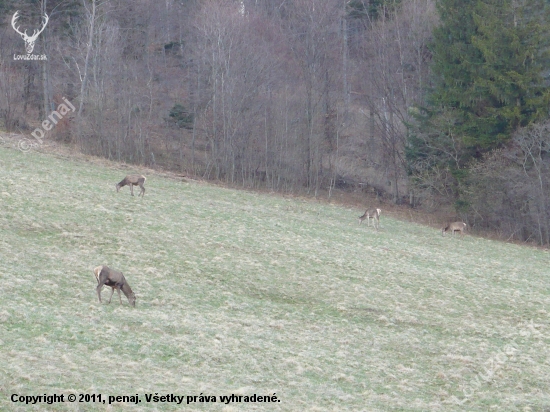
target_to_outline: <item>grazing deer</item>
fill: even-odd
[[[143,198],[145,191],[144,184],[146,180],[146,177],[142,175],[127,175],[122,181],[117,184],[116,185],[116,189],[118,194],[120,188],[124,186],[129,185],[131,190],[131,195],[134,196],[133,191],[133,186],[135,186],[139,185],[141,189],[140,193],[138,196],[138,198],[141,194]]]
[[[378,227],[380,227],[380,223],[379,218],[381,213],[381,209],[377,208],[378,209],[367,209],[363,215],[359,217],[359,219],[360,225],[363,221],[363,220],[367,219],[367,223],[369,227],[370,225],[370,219],[374,220],[373,221],[373,227],[376,227],[376,220],[378,223]]]
[[[123,292],[128,299],[129,303],[134,307],[136,298],[130,286],[122,273],[111,269],[106,266],[97,266],[93,271],[98,283],[96,290],[98,295],[99,301],[101,304],[101,290],[104,284],[112,288],[112,292],[108,303],[110,303],[115,290],[115,288],[118,292],[120,303],[122,305],[120,290]]]
[[[449,224],[442,228],[442,235],[444,236],[446,231],[451,231],[453,236],[456,231],[460,231],[462,237],[464,234],[465,229],[466,231],[467,225],[467,224],[463,222],[454,222]]]

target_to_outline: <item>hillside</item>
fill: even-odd
[[[550,408],[549,312],[550,308],[550,274],[546,251],[472,237],[443,237],[433,228],[402,222],[383,215],[379,232],[356,222],[362,211],[298,199],[233,190],[148,174],[145,198],[131,197],[127,187],[117,194],[114,186],[127,172],[94,163],[33,152],[25,153],[0,146],[0,360],[0,410],[46,410],[10,401],[11,395],[65,394],[139,395],[139,410],[395,411],[540,411]],[[123,272],[137,295],[136,309],[119,304],[116,294],[111,304],[98,304],[92,268],[104,263]],[[97,404],[47,404],[47,410],[138,410],[134,403]],[[221,403],[220,395],[275,395],[280,403]],[[147,402],[146,395],[197,395],[193,405]],[[199,395],[217,396],[217,405],[198,403]],[[103,297],[108,298],[111,289],[104,288]]]

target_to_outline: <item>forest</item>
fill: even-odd
[[[28,135],[67,100],[75,109],[58,120],[44,138],[72,146],[83,153],[148,167],[160,167],[234,186],[330,197],[334,189],[367,191],[394,203],[433,212],[450,207],[474,229],[491,231],[506,239],[550,245],[550,160],[548,3],[541,0],[166,0],[160,3],[149,0],[0,0],[0,95],[0,129]],[[38,32],[33,52],[21,37]],[[23,59],[30,54],[46,59]]]

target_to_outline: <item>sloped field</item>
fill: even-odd
[[[382,215],[382,229],[378,231],[356,223],[362,210],[234,190],[148,175],[145,198],[131,197],[127,187],[117,194],[113,186],[127,173],[86,162],[0,148],[0,410],[63,410],[370,411],[544,411],[550,409],[550,272],[548,252],[476,238],[444,237],[432,228],[401,222]],[[105,304],[111,288],[103,289],[104,303],[98,303],[92,269],[102,263],[123,272],[137,295],[136,309],[120,304],[116,293],[110,305]],[[70,403],[28,406],[11,401],[12,394],[34,395],[73,394],[138,395],[141,403]],[[275,395],[280,403],[221,403],[220,395]],[[146,401],[146,394],[185,396],[182,404]],[[216,396],[216,404],[199,402],[199,396]],[[187,396],[197,395],[197,401],[187,405]]]

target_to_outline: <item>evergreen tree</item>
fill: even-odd
[[[548,115],[549,90],[547,84],[545,67],[548,63],[548,22],[545,2],[541,0],[524,0],[520,5],[514,0],[441,0],[437,3],[441,24],[433,33],[432,87],[427,94],[427,107],[417,113],[417,122],[411,129],[411,136],[407,155],[413,172],[421,164],[423,173],[432,168],[447,167],[456,179],[455,186],[466,176],[463,170],[471,159],[506,142],[513,131]]]
[[[346,5],[349,17],[362,19],[365,18],[371,22],[379,19],[383,13],[388,13],[396,9],[401,4],[401,0],[371,0],[367,1],[361,0],[350,0]]]
[[[466,142],[472,145],[478,145],[484,148],[491,148],[508,139],[513,131],[547,115],[549,92],[543,74],[548,61],[548,38],[547,31],[548,25],[545,18],[543,1],[535,0],[527,1],[520,7],[512,0],[508,0],[503,4],[502,0],[485,0],[477,4],[474,16],[477,32],[472,38],[472,44],[482,53],[483,63],[474,80],[474,85],[481,98],[467,111]]]
[[[428,100],[431,110],[454,110],[457,116],[453,133],[461,136],[466,146],[479,151],[493,148],[507,140],[512,131],[546,115],[549,98],[548,88],[543,77],[548,51],[548,26],[546,18],[544,0],[527,0],[520,6],[513,0],[440,0],[438,6],[442,25],[434,31],[433,58],[434,87],[429,95]]]

